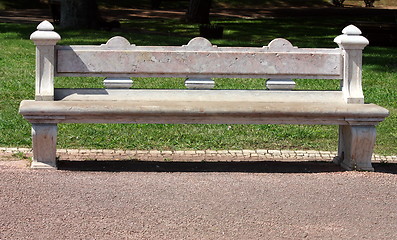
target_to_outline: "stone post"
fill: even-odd
[[[334,40],[339,46],[343,51],[344,57],[344,71],[343,76],[342,89],[346,103],[350,103],[360,104],[364,103],[364,97],[362,89],[362,50],[370,43],[365,37],[361,36],[362,31],[353,25],[349,25],[343,29],[342,35],[337,36]]]
[[[54,99],[54,83],[55,61],[55,45],[61,38],[59,34],[53,31],[54,29],[53,25],[47,21],[42,21],[37,27],[37,31],[31,34],[30,38],[36,46],[36,77],[35,96],[35,100],[40,101],[50,101]]]
[[[353,104],[364,104],[364,97],[362,87],[362,50],[370,43],[367,39],[361,35],[362,31],[353,25],[349,25],[343,29],[342,35],[337,36],[334,40],[339,46],[342,49],[344,57],[344,68],[342,84],[342,90],[346,103]],[[339,128],[339,134],[338,155],[334,161],[341,164],[344,168],[369,171],[373,171],[373,168],[371,164],[371,158],[376,137],[376,130],[374,126],[341,125]]]
[[[31,34],[30,38],[36,46],[36,72],[35,95],[35,101],[54,101],[54,85],[55,61],[55,45],[61,38],[59,34],[53,31],[54,29],[53,25],[47,21],[42,21],[37,27],[37,31]],[[57,124],[48,124],[32,123],[32,139],[33,157],[32,168],[56,168],[56,148]]]

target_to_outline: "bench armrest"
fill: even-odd
[[[349,25],[343,29],[342,34],[335,38],[334,42],[338,44],[343,51],[344,58],[343,77],[342,90],[344,94],[345,101],[348,103],[357,103],[361,104],[364,103],[364,97],[362,87],[362,50],[370,43],[365,37],[361,36],[362,31],[353,25]]]
[[[31,34],[30,38],[36,46],[36,73],[35,96],[35,100],[44,101],[53,100],[54,96],[54,83],[55,61],[55,45],[61,38],[59,34],[53,31],[55,29],[49,21],[44,21],[38,25],[37,29],[38,30]]]

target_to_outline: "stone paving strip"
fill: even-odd
[[[198,150],[176,151],[144,150],[123,150],[101,149],[57,149],[57,155],[60,160],[78,161],[91,160],[133,160],[156,161],[256,161],[260,160],[287,161],[297,160],[298,161],[330,161],[336,156],[337,152],[329,151],[303,150],[268,150],[264,149],[252,150]],[[0,147],[0,160],[13,159],[27,159],[32,157],[32,148],[10,148]],[[374,154],[372,157],[372,162],[393,163],[397,163],[397,156],[387,156]]]

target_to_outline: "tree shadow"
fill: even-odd
[[[22,0],[3,0],[1,1],[2,5],[6,8],[19,9],[27,9],[38,8],[42,8],[49,7],[43,1],[37,0],[28,0],[30,1]]]
[[[397,55],[397,48],[372,47],[368,47],[370,48],[364,50],[364,54],[363,61],[364,65],[366,64],[371,65],[371,70],[381,72],[396,72],[397,70],[397,61],[396,63]],[[397,36],[397,27],[396,29],[396,38]]]

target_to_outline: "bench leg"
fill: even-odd
[[[334,160],[335,163],[340,164],[344,168],[348,170],[370,171],[374,171],[371,162],[372,155],[376,137],[376,131],[375,126],[356,126],[344,125],[339,127],[339,137],[338,156]]]
[[[32,124],[32,136],[33,158],[31,168],[43,169],[44,168],[56,168],[56,148],[57,128],[57,124]]]

